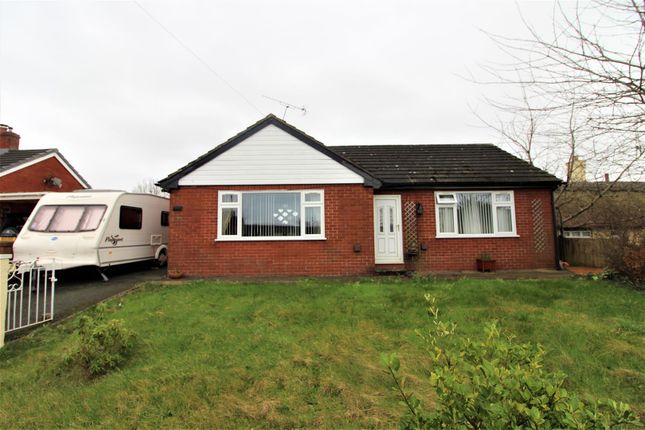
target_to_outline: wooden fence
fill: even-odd
[[[588,239],[572,238],[563,238],[563,260],[574,266],[599,267],[607,267],[609,264],[609,258],[608,254],[616,245],[616,239],[594,238]]]

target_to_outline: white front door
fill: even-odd
[[[375,264],[398,264],[403,263],[402,228],[401,225],[401,199],[399,195],[374,195],[374,202]]]

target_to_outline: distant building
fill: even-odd
[[[611,184],[607,182],[584,182],[570,183],[558,200],[557,206],[561,219],[566,220],[593,202],[589,209],[567,221],[563,222],[563,234],[565,238],[601,238],[609,236],[619,231],[627,231],[633,234],[643,234],[645,230],[645,182],[633,182],[621,181],[611,185],[611,190],[603,191]],[[601,193],[603,197],[597,198]]]
[[[585,160],[581,159],[574,155],[571,160],[567,165],[567,172],[569,172],[568,182],[586,182],[586,164]]]
[[[561,224],[563,237],[561,258],[573,266],[605,267],[612,266],[622,259],[622,254],[627,247],[642,247],[645,242],[645,182],[617,182],[612,184],[608,182],[571,182],[562,192],[557,201],[557,210]]]

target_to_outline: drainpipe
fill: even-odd
[[[561,242],[559,234],[558,236],[558,231],[556,214],[556,210],[554,194],[554,189],[551,193],[552,217],[553,229],[553,233],[555,252],[555,265],[557,270],[562,270],[560,265],[561,257]]]

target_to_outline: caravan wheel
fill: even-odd
[[[158,267],[165,267],[167,264],[168,257],[167,256],[167,252],[164,248],[160,253],[158,257],[155,261],[155,266]]]

